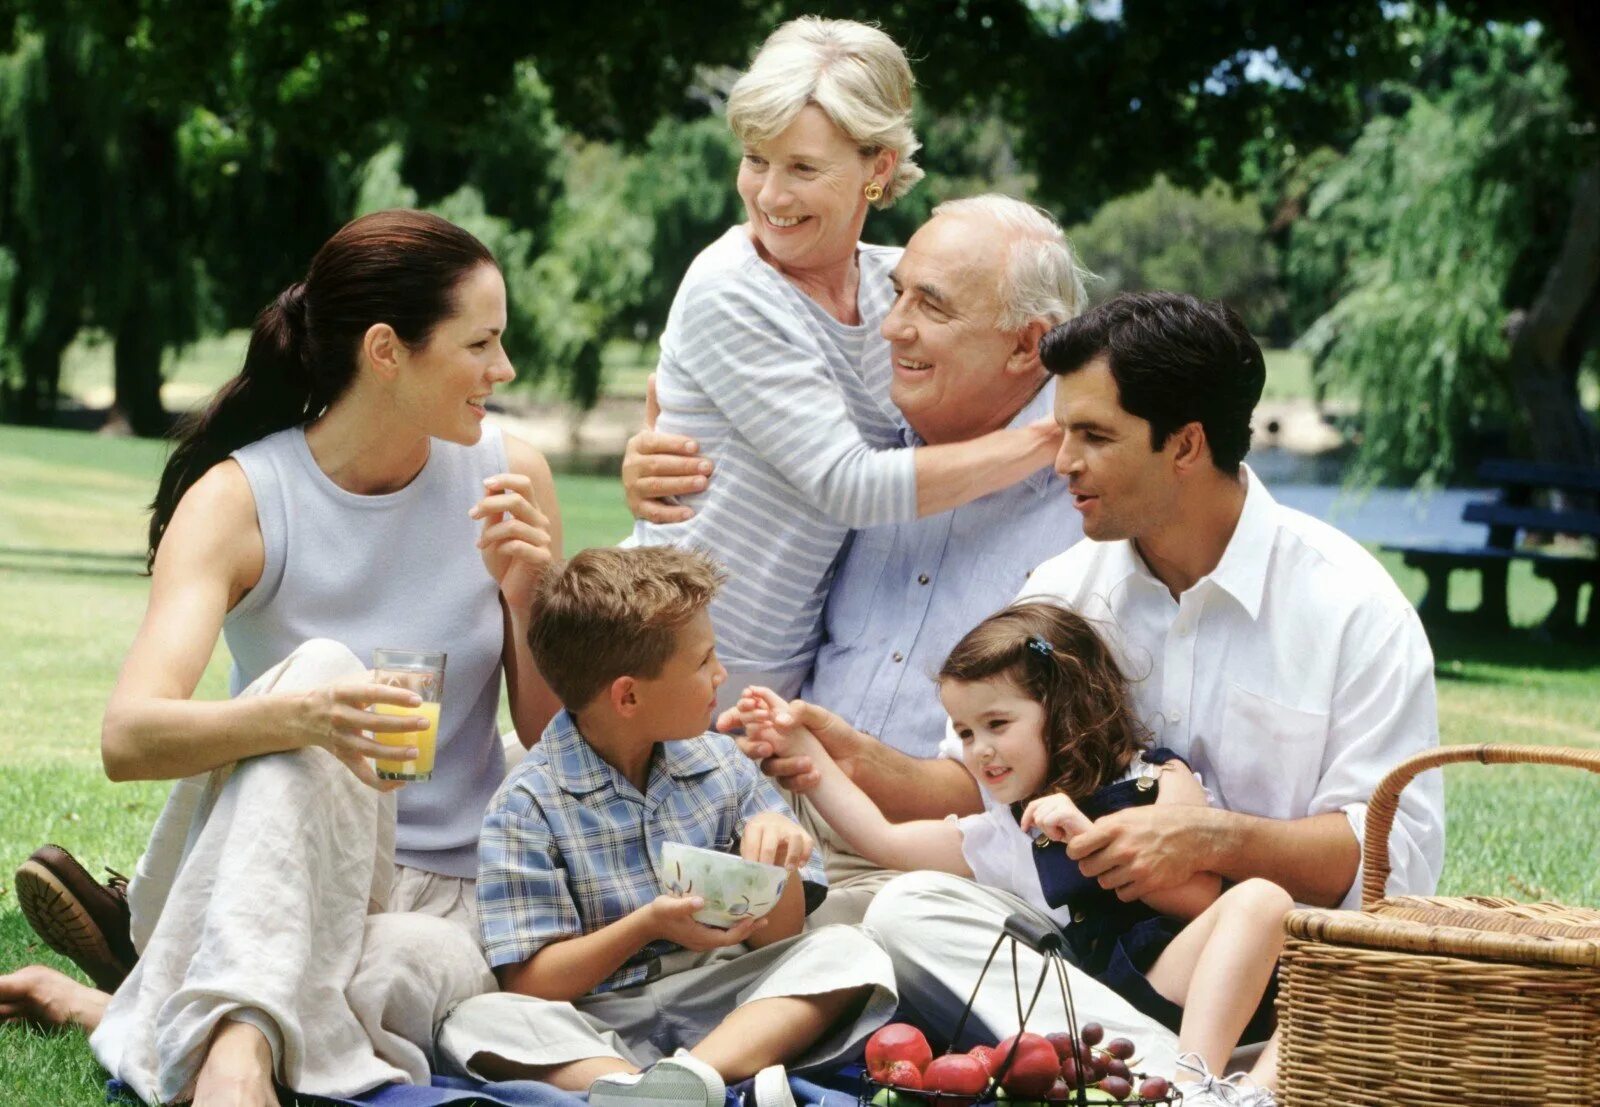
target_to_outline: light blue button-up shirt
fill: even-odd
[[[1044,467],[1017,484],[947,512],[905,523],[853,531],[833,582],[824,611],[824,639],[801,697],[833,710],[856,727],[911,756],[935,757],[947,722],[933,677],[959,639],[981,620],[1014,600],[1032,570],[1082,538],[1082,523],[1065,483]],[[1052,377],[1009,425],[1022,426],[1052,415],[1056,381]],[[921,442],[907,429],[908,445]]]

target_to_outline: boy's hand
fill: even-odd
[[[766,927],[766,918],[748,918],[726,930],[699,923],[691,917],[706,904],[701,896],[681,896],[663,893],[644,909],[647,914],[652,939],[666,940],[688,950],[702,952],[743,943],[753,932]]]
[[[1057,793],[1038,798],[1027,805],[1019,823],[1021,829],[1026,832],[1036,827],[1047,837],[1058,842],[1063,842],[1093,827],[1093,822],[1064,794]]]
[[[747,860],[782,866],[794,872],[809,860],[814,846],[813,840],[804,830],[789,819],[774,812],[762,812],[745,823],[741,839],[741,856]]]

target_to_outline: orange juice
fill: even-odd
[[[420,716],[428,720],[428,725],[424,730],[404,732],[375,732],[373,736],[382,745],[402,748],[413,745],[419,753],[415,761],[376,759],[375,764],[379,779],[414,781],[429,780],[434,769],[437,733],[441,704],[436,702],[424,702],[417,706],[411,707],[382,703],[371,704],[370,710],[378,714]]]

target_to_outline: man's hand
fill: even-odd
[[[702,952],[742,943],[754,932],[766,927],[766,918],[747,918],[730,929],[725,930],[699,923],[691,917],[706,905],[704,899],[696,895],[682,896],[662,894],[643,909],[648,915],[649,932],[652,940],[666,940],[691,951]]]
[[[1103,888],[1115,891],[1119,899],[1127,903],[1178,886],[1197,874],[1214,869],[1207,861],[1217,829],[1217,811],[1194,804],[1157,805],[1120,810],[1104,816],[1067,842],[1068,855],[1079,862],[1083,875],[1096,879]]]
[[[814,846],[813,840],[802,828],[789,819],[775,812],[763,812],[750,819],[744,826],[741,837],[741,855],[744,859],[784,867],[794,872],[809,860]]]
[[[1063,842],[1090,829],[1094,824],[1065,794],[1056,793],[1036,799],[1028,804],[1024,811],[1019,824],[1022,831],[1027,832],[1036,826],[1046,837],[1058,842]]]
[[[681,523],[694,515],[692,509],[666,501],[668,497],[690,494],[705,490],[713,468],[712,462],[698,456],[698,443],[685,436],[656,432],[655,425],[660,411],[655,389],[655,376],[650,374],[647,385],[645,427],[628,440],[622,466],[622,479],[629,509],[635,518],[657,524]]]

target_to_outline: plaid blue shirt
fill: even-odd
[[[499,789],[486,814],[479,843],[478,907],[481,938],[491,966],[523,963],[549,942],[595,932],[653,901],[664,889],[654,866],[662,843],[672,841],[730,852],[748,819],[767,810],[795,818],[773,785],[727,737],[712,732],[695,739],[662,743],[653,758],[644,795],[594,751],[580,734],[569,711],[555,715],[539,741]],[[600,992],[634,986],[653,977],[657,958],[680,947],[660,940],[645,946],[594,990]],[[799,874],[806,884],[825,888],[821,856],[816,850]]]

